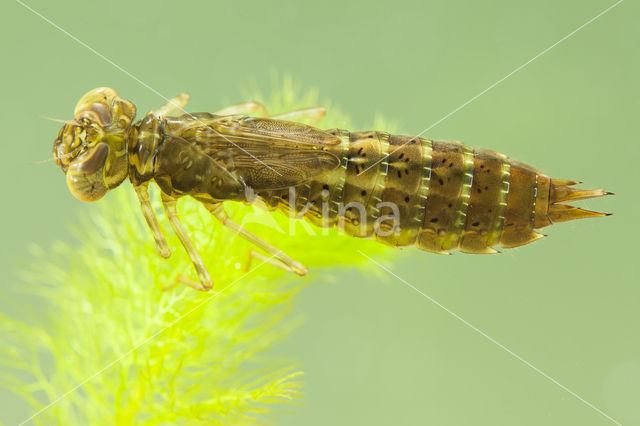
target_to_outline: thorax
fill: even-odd
[[[164,119],[150,112],[144,117],[132,126],[129,135],[129,159],[130,169],[129,173],[130,179],[134,185],[138,185],[153,178],[155,157],[164,137]]]

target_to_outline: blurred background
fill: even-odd
[[[339,268],[310,272],[317,281],[302,292],[296,311],[305,323],[270,355],[296,360],[305,372],[305,399],[272,420],[281,425],[368,424],[606,425],[615,422],[640,426],[640,319],[638,157],[640,6],[626,0],[427,132],[426,137],[461,140],[470,145],[494,149],[534,166],[553,177],[583,180],[586,188],[605,187],[617,196],[583,202],[582,206],[616,213],[610,218],[560,224],[545,231],[550,238],[494,256],[441,256],[406,249],[385,266],[455,314],[447,312],[371,262],[370,273]],[[397,124],[402,133],[416,134],[433,124],[607,8],[613,1],[497,1],[291,2],[119,1],[100,2],[27,0],[26,4],[168,98],[184,90],[192,94],[189,110],[210,111],[243,100],[243,88],[257,87],[268,94],[274,73],[291,75],[303,88],[318,88],[321,98],[349,113],[358,130],[368,129],[377,114]],[[72,198],[55,163],[33,164],[48,157],[60,125],[40,119],[38,115],[70,119],[78,97],[96,86],[111,86],[136,104],[141,114],[165,102],[159,96],[15,1],[4,1],[0,7],[3,18],[0,117],[4,137],[0,147],[2,190],[0,261],[2,288],[10,288],[19,269],[29,265],[29,244],[47,246],[59,239],[70,240],[67,225],[86,212],[86,206]],[[27,417],[29,408],[4,390],[0,395],[0,421],[13,424]],[[3,312],[16,309],[0,301]]]

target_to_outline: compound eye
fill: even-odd
[[[112,115],[110,109],[102,103],[94,103],[89,106],[88,110],[93,111],[97,116],[102,126],[107,126],[111,124],[112,120]]]
[[[81,201],[95,201],[103,197],[108,189],[105,184],[104,179],[104,168],[109,151],[108,145],[101,143],[94,148],[84,153],[71,162],[67,171],[67,180],[68,186],[72,194]]]

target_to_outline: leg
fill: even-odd
[[[156,243],[156,247],[161,257],[165,258],[169,258],[171,254],[167,243],[163,235],[154,213],[150,204],[148,190],[148,182],[139,186],[133,186],[139,199],[143,215],[151,231]]]
[[[190,98],[186,92],[178,95],[169,101],[164,105],[155,111],[153,112],[159,116],[164,116],[174,112],[185,112],[184,109]]]
[[[293,269],[286,264],[277,259],[273,257],[268,257],[260,253],[253,250],[249,250],[248,255],[247,264],[245,270],[248,271],[250,270],[252,259],[255,258],[264,263],[267,263],[273,266],[284,270],[290,272],[297,273]]]
[[[164,207],[171,225],[174,231],[180,240],[183,246],[187,252],[195,268],[201,283],[197,283],[183,277],[179,277],[179,280],[192,287],[198,290],[205,291],[209,291],[213,285],[207,270],[178,218],[176,207],[177,199],[163,193],[162,192],[161,196]]]
[[[311,119],[310,124],[315,125],[320,119],[324,117],[326,113],[326,109],[323,107],[317,106],[319,107],[314,107],[301,109],[289,112],[271,116],[270,118],[291,121],[298,121],[304,119]]]
[[[213,114],[222,116],[227,115],[245,114],[258,113],[255,115],[262,116],[268,116],[268,113],[265,107],[260,103],[253,101],[249,101],[251,102],[247,102],[226,107],[217,111],[213,112]]]
[[[285,269],[288,269],[301,276],[306,275],[307,271],[306,267],[288,256],[278,249],[270,245],[234,222],[229,218],[221,203],[204,203],[205,207],[225,226],[238,235],[259,247],[265,251],[278,261],[285,265]]]

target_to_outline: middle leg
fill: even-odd
[[[207,270],[197,251],[190,240],[178,217],[176,207],[177,199],[164,193],[161,193],[161,198],[171,226],[178,237],[189,256],[196,270],[200,283],[195,282],[179,275],[178,279],[184,283],[195,289],[203,291],[210,291],[213,285],[211,279]]]

